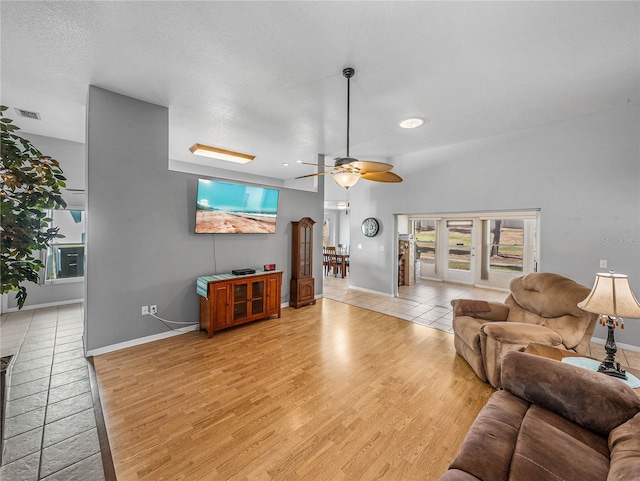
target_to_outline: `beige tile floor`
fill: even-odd
[[[323,289],[325,297],[342,302],[380,312],[433,328],[452,333],[452,308],[449,301],[456,298],[467,298],[503,302],[509,292],[435,281],[423,280],[412,286],[403,286],[399,288],[399,294],[397,298],[365,292],[349,288],[349,277],[343,278],[325,275]],[[618,349],[616,356],[616,360],[625,366],[640,370],[640,352]],[[606,355],[603,344],[591,342],[589,355],[597,359],[603,359]]]
[[[0,354],[14,356],[8,375],[2,463],[0,477],[4,481],[21,481],[104,480],[103,470],[87,362],[84,356],[82,340],[83,330],[82,304],[2,314],[0,328]]]

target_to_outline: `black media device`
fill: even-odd
[[[253,274],[256,272],[255,269],[247,268],[242,268],[244,269],[240,269],[232,270],[232,274],[235,275],[244,275]]]

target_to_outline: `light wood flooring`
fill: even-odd
[[[341,302],[326,298],[299,310],[284,308],[282,318],[263,321],[216,333],[210,341],[204,333],[195,332],[95,357],[95,365],[118,480],[377,480],[436,480],[448,467],[473,420],[494,390],[480,380],[454,350],[450,324],[450,299],[457,297],[503,300],[507,293],[427,281],[402,289],[398,299],[348,289],[348,279],[325,278],[325,294]],[[640,353],[619,349],[617,359],[622,363],[640,370]],[[592,342],[590,355],[603,359],[603,346]]]
[[[396,298],[349,288],[349,279],[330,276],[325,276],[323,280],[324,296],[338,301],[384,313],[413,322],[452,333],[452,309],[450,303],[451,299],[464,298],[503,302],[509,293],[504,291],[422,279],[419,283],[400,287]],[[616,360],[625,366],[640,370],[640,353],[638,349],[634,350],[617,348]],[[588,355],[597,359],[604,359],[606,355],[604,348],[603,341],[597,343],[591,341]],[[624,342],[624,331],[619,329],[614,333],[618,342]]]
[[[282,318],[267,320],[216,333],[211,340],[198,331],[95,357],[94,361],[118,480],[333,480],[436,480],[448,467],[475,416],[493,392],[491,387],[478,379],[466,363],[455,354],[452,334],[324,298],[314,306],[283,310]]]

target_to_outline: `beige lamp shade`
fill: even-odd
[[[634,295],[630,287],[627,275],[611,273],[597,273],[594,285],[588,296],[577,305],[583,310],[594,313],[607,315],[613,317],[640,318],[640,305]]]
[[[354,173],[348,172],[340,172],[333,175],[333,178],[338,185],[347,189],[351,187],[357,183],[360,177],[359,175]]]

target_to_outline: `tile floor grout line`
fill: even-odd
[[[57,336],[58,329],[58,325],[59,309],[56,309],[56,323],[54,333],[53,350],[52,354],[48,385],[47,390],[46,403],[44,409],[44,414],[42,426],[42,431],[40,447],[40,458],[38,463],[38,467],[36,480],[41,480],[41,473],[43,457],[44,447],[45,429],[46,425],[47,413],[49,406],[49,400],[51,388],[51,381],[53,374],[53,369]]]
[[[69,371],[55,372],[57,367],[72,359],[64,359],[56,364],[56,348],[61,337],[68,329],[64,329],[66,319],[62,319],[59,307],[55,313],[55,319],[51,320],[53,328],[46,327],[53,330],[51,361],[47,381],[46,402],[43,407],[44,413],[42,424],[35,429],[42,429],[39,445],[39,449],[18,459],[31,455],[37,457],[37,467],[33,467],[38,481],[43,477],[44,462],[43,451],[61,442],[66,441],[74,437],[92,431],[95,427],[98,437],[98,448],[96,452],[78,461],[60,466],[51,473],[46,473],[46,478],[71,468],[75,465],[97,454],[101,454],[101,477],[107,481],[115,481],[116,477],[109,444],[97,386],[97,379],[93,370],[92,359],[84,358],[84,350],[81,355],[87,375],[86,378],[90,389],[88,393],[90,400],[90,406],[73,414],[66,415],[56,421],[60,421],[70,416],[91,410],[94,423],[94,427],[87,429],[68,438],[59,440],[49,446],[45,447],[44,442],[46,441],[45,430],[52,398],[52,387],[54,383],[54,375],[63,375]],[[37,329],[30,320],[22,341],[29,336],[38,337]],[[70,381],[55,387],[57,388],[77,381]],[[36,319],[37,310],[33,312],[32,320]],[[23,343],[16,348],[20,351]],[[27,363],[34,360],[26,360]],[[19,461],[16,459],[11,462]]]

